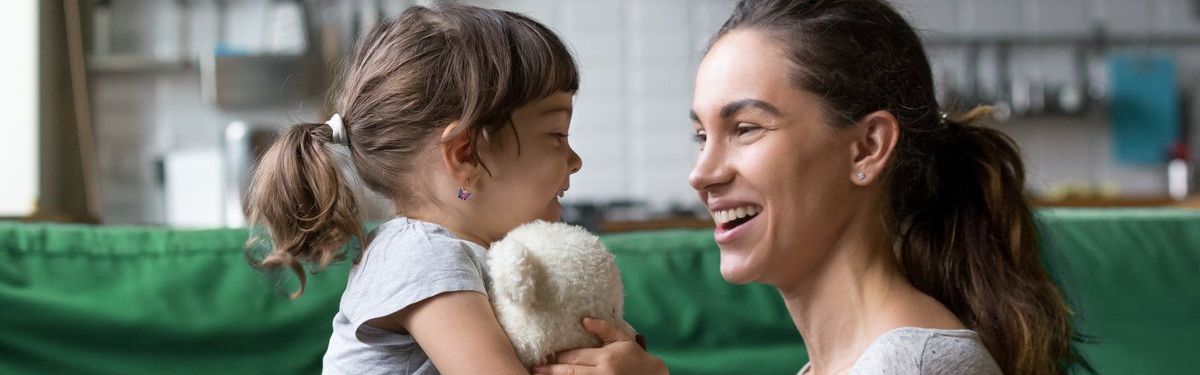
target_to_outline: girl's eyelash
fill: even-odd
[[[694,143],[702,144],[706,141],[707,137],[705,133],[696,133],[692,135],[692,139]]]

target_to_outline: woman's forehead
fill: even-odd
[[[697,73],[694,109],[698,112],[704,109],[711,110],[739,100],[753,99],[771,103],[790,96],[794,96],[797,92],[790,79],[790,64],[775,45],[754,32],[734,32],[723,37],[715,43],[703,60]]]

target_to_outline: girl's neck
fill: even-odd
[[[830,249],[828,261],[817,268],[817,272],[789,285],[778,285],[793,320],[805,340],[811,364],[808,374],[830,374],[847,373],[861,354],[882,334],[895,327],[896,319],[888,318],[895,315],[896,307],[915,290],[902,275],[891,253],[888,238],[883,232],[847,231],[857,235],[847,236]]]
[[[467,229],[471,227],[461,219],[462,215],[450,215],[441,210],[423,209],[417,209],[402,213],[402,215],[412,219],[436,224],[444,228],[457,238],[477,244],[485,248],[489,248],[491,244],[483,235]]]

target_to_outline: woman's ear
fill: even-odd
[[[897,118],[888,111],[880,110],[864,116],[857,126],[856,137],[853,144],[853,152],[851,176],[852,183],[862,186],[868,186],[878,179],[885,171],[900,135],[900,128]]]
[[[465,129],[461,129],[461,122],[455,121],[446,127],[441,134],[440,153],[444,167],[449,175],[458,183],[466,185],[469,181],[474,180],[480,168],[480,164],[475,149],[474,138],[470,132]]]

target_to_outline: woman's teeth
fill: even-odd
[[[746,206],[727,210],[715,211],[712,214],[716,223],[718,224],[722,224],[742,218],[755,216],[763,210],[759,207],[755,206]]]

